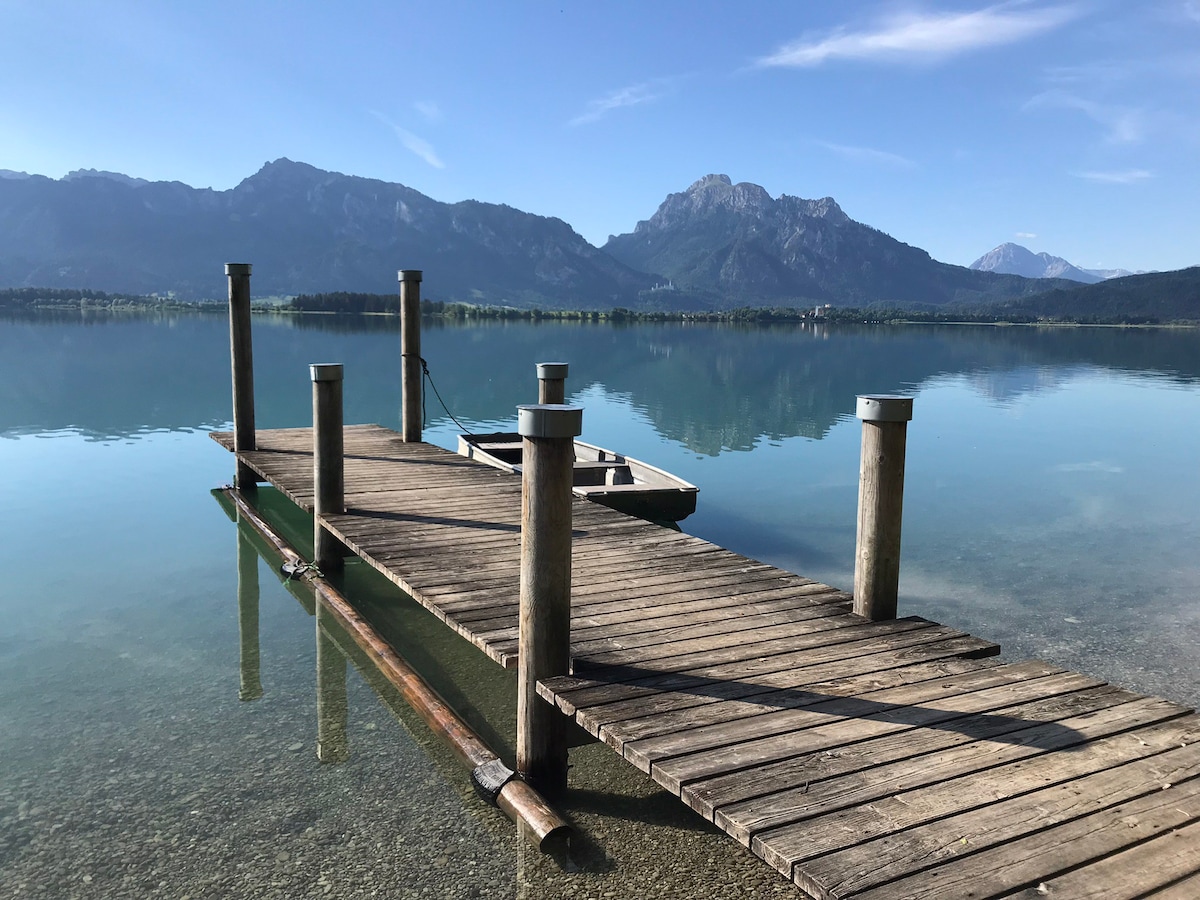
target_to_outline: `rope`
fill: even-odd
[[[418,357],[422,368],[424,380],[427,381],[434,394],[447,415],[464,435],[469,432],[453,414],[440,394],[431,376],[427,362],[423,357]],[[423,427],[428,424],[428,418],[426,404],[426,392],[422,390],[422,401]],[[406,357],[412,354],[401,354]]]
[[[282,573],[286,575],[285,584],[311,573],[319,577],[325,577],[315,563],[294,564],[288,563],[284,563],[280,568]]]

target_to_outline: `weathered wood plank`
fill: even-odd
[[[868,900],[929,900],[975,896],[1000,896],[1050,883],[1057,875],[1100,860],[1200,820],[1200,779],[1193,779],[1179,785],[1075,819],[988,850],[953,859],[911,876],[853,895]]]
[[[1010,765],[985,773],[986,782],[982,787],[964,779],[936,786],[943,799],[953,804],[927,806],[933,791],[904,793],[905,800],[926,811],[926,822],[903,830],[898,821],[887,834],[820,857],[814,851],[803,865],[805,882],[821,883],[833,895],[850,895],[922,871],[943,861],[991,848],[1110,806],[1163,790],[1163,784],[1177,784],[1200,776],[1200,746],[1182,746],[1162,740],[1172,728],[1141,731],[1149,740],[1145,745],[1128,734],[1084,744],[1077,753],[1063,754],[1064,766],[1044,765],[1038,777],[1044,786],[1025,792],[1035,781],[1024,768]],[[823,846],[827,844],[820,821],[810,831]],[[957,810],[973,806],[965,811],[938,818],[945,809]],[[1013,774],[1021,779],[1013,783],[1005,783]]]

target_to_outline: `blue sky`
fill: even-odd
[[[231,188],[267,161],[287,156],[322,168],[403,183],[439,200],[480,199],[562,218],[597,245],[650,216],[666,195],[713,171],[806,199],[833,195],[849,215],[949,262],[965,265],[1004,240],[1051,252],[1082,266],[1167,269],[1200,264],[1200,0],[1013,0],[1009,2],[713,2],[709,0],[438,2],[172,2],[0,0],[0,167],[58,177],[75,168],[95,168],[219,189]]]

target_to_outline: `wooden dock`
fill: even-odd
[[[813,896],[822,898],[1125,897],[1200,898],[1200,716],[1167,700],[1145,697],[1042,662],[1000,663],[996,645],[920,618],[871,623],[850,613],[848,594],[682,534],[579,500],[574,506],[571,644],[574,674],[541,682],[540,695]],[[347,546],[502,666],[516,665],[521,511],[521,480],[425,443],[404,443],[394,431],[369,425],[344,429],[346,512],[324,517],[324,525]],[[313,435],[308,428],[256,432],[257,448],[237,458],[305,510],[313,509]],[[232,451],[233,435],[212,435]]]

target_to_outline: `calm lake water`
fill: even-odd
[[[317,640],[309,597],[282,582],[209,491],[231,479],[231,459],[205,433],[229,425],[228,323],[220,316],[101,317],[70,314],[0,318],[0,498],[7,522],[0,548],[0,897],[797,897],[799,892],[600,746],[573,750],[572,793],[563,806],[588,837],[569,861],[532,853],[502,815],[474,798],[462,771],[356,658],[348,660],[349,761],[323,766],[315,757]],[[568,400],[584,406],[584,439],[651,461],[701,486],[699,509],[683,529],[732,549],[847,589],[852,579],[860,424],[852,417],[856,393],[901,392],[916,397],[909,437],[900,612],[923,615],[1002,643],[1007,659],[1035,656],[1194,706],[1200,698],[1200,464],[1200,331],[943,327],[855,328],[428,324],[422,350],[445,404],[470,429],[511,428],[516,406],[535,397],[534,362],[569,360]],[[346,421],[398,425],[399,341],[396,320],[255,319],[258,426],[310,424],[309,362],[344,362]],[[500,748],[511,746],[514,681],[364,568],[351,566],[348,590],[451,702]],[[457,430],[431,396],[427,439],[452,448]],[[239,553],[244,614],[257,601],[258,642],[238,622]],[[309,525],[263,492],[301,543]]]

